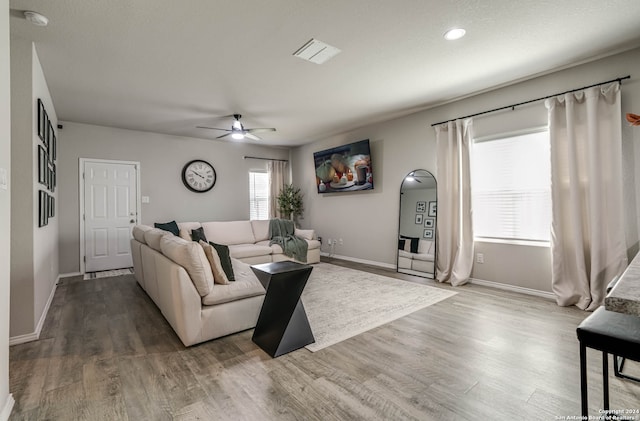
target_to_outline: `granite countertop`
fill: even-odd
[[[631,262],[621,276],[616,285],[605,298],[605,307],[607,310],[640,316],[640,253],[638,253]]]

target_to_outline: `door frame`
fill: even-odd
[[[86,163],[121,164],[130,165],[134,165],[136,170],[136,202],[137,212],[136,223],[140,223],[142,219],[141,197],[140,186],[140,172],[141,167],[139,161],[110,160],[104,159],[79,158],[79,216],[79,232],[80,248],[79,253],[80,273],[85,275],[85,220],[84,216],[85,212],[85,199],[84,190],[85,186],[84,171],[84,167]]]

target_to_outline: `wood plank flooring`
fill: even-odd
[[[574,329],[588,314],[574,308],[561,308],[549,300],[472,285],[454,288],[458,295],[313,354],[304,348],[273,360],[251,341],[251,330],[185,349],[159,311],[131,275],[84,281],[79,277],[63,279],[57,290],[39,341],[10,347],[10,389],[16,401],[10,420],[426,420],[556,420],[580,414],[578,343]],[[640,410],[640,385],[610,376],[611,408]],[[589,349],[590,414],[596,416],[602,404],[601,375],[601,354]],[[452,288],[428,280],[355,263],[323,258],[326,262],[444,288]],[[640,374],[637,364],[628,362],[631,373]]]

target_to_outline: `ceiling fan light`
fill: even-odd
[[[445,39],[451,41],[459,39],[463,37],[466,33],[466,31],[462,28],[452,28],[445,32],[443,36]]]
[[[48,25],[48,18],[45,16],[39,13],[32,11],[24,11],[23,13],[25,17],[26,20],[37,26],[41,26],[43,27]]]
[[[245,137],[243,133],[232,133],[232,135],[231,135],[233,139],[240,140],[244,139],[244,137]]]

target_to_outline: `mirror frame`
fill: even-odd
[[[438,183],[436,178],[431,171],[423,169],[417,169],[409,172],[402,180],[399,193],[398,231],[395,248],[396,250],[396,271],[400,273],[412,275],[431,279],[435,279],[437,270],[437,218],[437,195]],[[433,272],[426,272],[403,268],[400,268],[400,255],[397,242],[401,239],[402,217],[402,202],[403,188],[408,177],[419,171],[424,172],[432,177],[435,185],[436,195],[436,213],[434,217],[429,216],[429,218],[434,218],[433,237],[434,247]],[[424,215],[428,215],[429,209],[428,210],[428,200]]]

